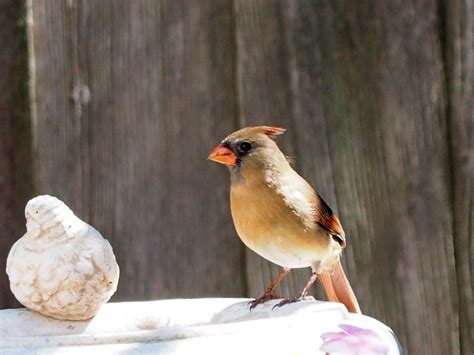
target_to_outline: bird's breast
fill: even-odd
[[[324,265],[331,259],[337,261],[340,251],[333,248],[332,241],[328,234],[321,230],[316,226],[309,228],[304,222],[285,202],[282,196],[265,184],[250,187],[243,184],[233,184],[231,191],[231,210],[237,233],[245,245],[261,256],[274,263],[284,267],[297,268],[321,265],[325,269]],[[335,263],[331,260],[330,264]]]

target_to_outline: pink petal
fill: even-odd
[[[370,336],[374,337],[379,338],[378,334],[372,330],[371,329],[361,328],[359,327],[346,324],[340,324],[337,326],[342,329],[349,334],[355,335]]]
[[[328,332],[321,335],[324,343],[320,349],[321,351],[332,352],[338,352],[350,354],[379,354],[381,355],[388,354],[389,348],[383,341],[383,340],[375,331],[346,324],[340,324],[339,327],[345,332]]]
[[[326,342],[321,346],[319,350],[321,351],[328,352],[339,352],[349,354],[353,354],[354,352],[354,347],[352,344],[348,344],[342,340],[333,340]]]
[[[324,342],[332,340],[337,340],[342,338],[347,335],[346,334],[342,332],[328,332],[321,334],[322,341]]]

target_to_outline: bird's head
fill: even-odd
[[[75,217],[72,211],[60,200],[53,196],[45,195],[41,195],[29,200],[25,208],[25,215],[26,219],[27,235],[32,238],[37,238],[42,235],[44,231],[51,231],[60,224],[71,222],[70,219]]]
[[[233,133],[228,136],[216,147],[212,151],[208,157],[208,159],[228,166],[232,172],[245,170],[258,169],[263,169],[278,162],[283,162],[287,163],[287,160],[274,141],[277,136],[281,135],[285,132],[284,128],[265,126],[247,127]]]

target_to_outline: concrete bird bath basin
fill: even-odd
[[[26,309],[10,309],[0,311],[0,354],[117,354],[243,354],[325,354],[328,347],[335,354],[334,349],[348,346],[352,349],[362,346],[372,346],[376,353],[399,354],[398,344],[390,329],[373,318],[348,313],[343,304],[314,301],[304,301],[273,309],[278,300],[268,302],[249,312],[248,299],[178,299],[145,302],[110,303],[103,306],[95,317],[86,321],[67,321],[54,319]]]

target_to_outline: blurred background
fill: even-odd
[[[380,319],[395,330],[408,354],[472,354],[474,306],[473,298],[474,212],[474,6],[472,0],[320,1],[239,1],[13,0],[0,0],[0,261],[2,270],[10,247],[25,231],[24,207],[27,200],[38,194],[53,194],[65,202],[77,215],[97,228],[112,243],[121,269],[121,280],[113,301],[161,299],[179,297],[258,297],[279,269],[243,247],[234,230],[228,204],[229,183],[227,169],[205,160],[210,150],[227,134],[244,126],[265,124],[286,127],[288,131],[279,141],[285,154],[295,157],[296,168],[319,192],[340,217],[350,243],[344,254],[345,267],[365,314]],[[296,269],[279,290],[284,297],[299,294],[311,271]],[[6,273],[0,273],[0,308],[19,307],[9,289]],[[321,286],[315,286],[315,294],[322,298]]]

